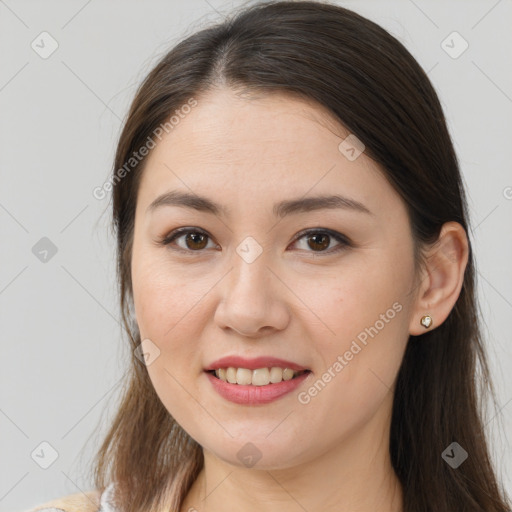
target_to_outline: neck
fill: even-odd
[[[263,470],[254,468],[243,468],[220,459],[204,448],[204,466],[191,488],[181,508],[181,512],[220,512],[227,509],[248,512],[294,512],[300,510],[330,512],[403,512],[401,485],[392,467],[389,452],[389,408],[384,419],[382,410],[363,426],[358,426],[337,445],[303,463],[286,468]]]

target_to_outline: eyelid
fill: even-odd
[[[353,247],[353,244],[349,238],[341,233],[327,228],[318,227],[318,228],[313,227],[302,230],[297,234],[291,244],[294,244],[308,234],[325,234],[337,241],[340,245],[325,251],[305,251],[315,256],[329,255],[339,252],[347,247]],[[213,238],[208,232],[203,229],[194,227],[182,227],[172,231],[161,239],[156,242],[160,245],[169,246],[173,241],[182,236],[191,233],[201,234],[206,236],[213,242]],[[199,254],[205,251],[204,249],[194,251],[177,246],[171,248],[188,254]]]

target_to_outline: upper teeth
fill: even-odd
[[[267,385],[270,383],[278,383],[284,380],[291,380],[298,372],[288,368],[283,369],[279,367],[263,368],[252,370],[244,368],[239,368],[229,367],[227,368],[220,368],[215,371],[216,376],[222,380],[230,383],[242,385],[254,385],[258,386]]]

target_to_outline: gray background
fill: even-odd
[[[112,416],[128,354],[121,341],[114,276],[113,237],[108,233],[109,201],[95,199],[91,192],[108,178],[121,123],[137,86],[159,57],[182,37],[221,17],[240,2],[222,2],[217,0],[157,1],[40,1],[0,0],[0,219],[2,246],[0,273],[1,352],[3,357],[0,386],[0,511],[16,511],[59,496],[92,488],[86,476],[91,457]],[[401,40],[429,74],[445,108],[469,195],[473,229],[470,235],[476,252],[479,294],[493,376],[498,394],[500,412],[490,409],[487,424],[498,473],[509,492],[512,487],[512,349],[510,330],[512,311],[512,175],[511,171],[512,57],[512,1],[427,2],[419,0],[381,1],[339,1],[380,24]],[[34,254],[33,247],[46,236],[57,249],[56,254]],[[46,30],[58,44],[56,52],[44,59],[30,46],[34,40],[39,52],[51,50],[51,39],[39,35]],[[470,46],[460,56],[463,40],[450,34],[456,30]]]

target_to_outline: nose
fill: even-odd
[[[261,254],[257,259],[249,263],[243,260],[235,251],[230,262],[233,270],[219,284],[221,298],[215,312],[214,320],[220,328],[234,331],[244,336],[258,338],[286,328],[289,322],[290,316],[286,301],[287,288],[270,268],[268,259],[265,253]]]

